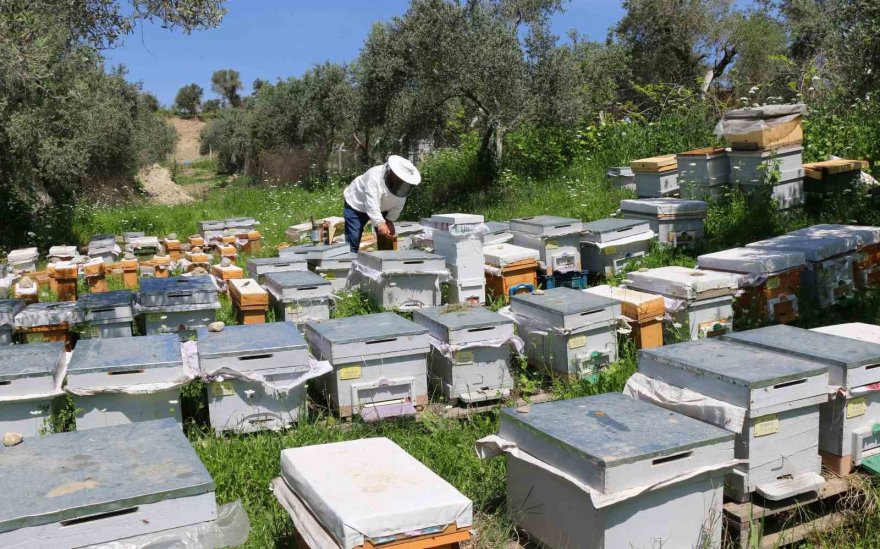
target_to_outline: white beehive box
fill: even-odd
[[[804,174],[802,158],[803,146],[793,146],[770,150],[751,151],[737,150],[731,150],[727,153],[730,164],[730,182],[740,185],[760,185],[769,180],[771,174],[778,173],[778,181],[785,181],[804,178]]]
[[[327,360],[333,365],[333,372],[318,379],[330,403],[344,418],[358,413],[367,420],[380,419],[384,417],[415,414],[416,408],[427,404],[427,355],[430,349],[427,329],[393,313],[379,313],[306,324],[305,335],[313,354],[321,360]]]
[[[279,250],[279,257],[286,259],[294,259],[298,258],[306,261],[320,259],[342,256],[350,252],[350,247],[346,242],[340,243],[328,244],[309,244],[284,248]]]
[[[506,243],[512,241],[513,236],[509,229],[509,222],[496,222],[490,221],[485,223],[487,232],[482,236],[483,244],[485,245]]]
[[[486,265],[501,268],[513,263],[530,260],[540,261],[540,252],[534,249],[505,243],[499,244],[488,244],[484,246],[484,256]]]
[[[693,340],[721,335],[733,330],[733,298],[739,287],[739,280],[737,276],[729,273],[692,269],[675,266],[652,269],[644,269],[629,273],[629,287],[637,290],[660,295],[667,299],[667,312],[681,328],[672,325],[673,332],[687,327],[686,335]]]
[[[749,460],[746,464],[739,465],[727,481],[727,494],[742,502],[754,490],[767,499],[778,500],[818,489],[824,482],[821,476],[821,463],[818,452],[819,434],[819,406],[827,400],[828,369],[821,364],[728,341],[708,339],[642,350],[639,359],[639,373],[677,388],[684,388],[721,403],[718,407],[737,411],[742,425],[727,424],[737,435],[737,458]],[[709,421],[719,417],[704,412],[698,404],[693,406],[683,406],[679,411]],[[673,406],[667,402],[656,402],[664,406]]]
[[[18,446],[3,449],[0,453],[2,484],[7,492],[0,507],[0,547],[46,547],[66,549],[108,545],[131,537],[163,533],[174,529],[208,524],[218,518],[213,481],[178,425],[172,422],[154,421],[83,432],[70,432],[35,438],[27,438]]]
[[[840,298],[850,294],[854,290],[853,263],[858,245],[858,239],[855,235],[839,234],[832,234],[808,228],[769,239],[748,244],[747,248],[760,248],[774,250],[799,251],[805,254],[808,268],[802,274],[802,287],[816,299],[821,307],[828,307],[836,303]]]
[[[569,288],[562,287],[547,290],[538,294],[520,294],[511,296],[511,310],[518,318],[517,332],[524,341],[526,354],[529,360],[550,368],[561,376],[580,379],[595,379],[602,368],[617,360],[617,325],[621,314],[619,301]]]
[[[662,172],[635,172],[636,195],[645,198],[656,198],[673,196],[679,192],[678,171],[674,169]]]
[[[232,231],[237,233],[254,231],[259,223],[258,221],[251,217],[235,217],[231,218],[228,218],[223,221],[223,229]]]
[[[264,286],[270,294],[270,298],[274,308],[277,320],[291,322],[301,326],[304,322],[326,320],[330,318],[330,301],[333,289],[331,282],[310,271],[300,272],[281,272],[269,273],[264,276]]]
[[[139,238],[145,237],[146,235],[144,231],[127,231],[122,233],[123,243],[124,245],[128,245],[133,240]]]
[[[448,401],[455,403],[459,401],[467,404],[508,397],[515,384],[510,372],[511,347],[508,342],[514,335],[514,324],[512,320],[482,307],[436,307],[423,309],[414,312],[414,321],[428,329],[432,339],[432,349],[429,359],[429,373],[434,384]]]
[[[539,251],[542,268],[546,270],[546,274],[550,275],[557,271],[578,271],[582,270],[580,252],[580,235],[582,231],[582,224],[580,220],[547,215],[515,219],[509,222],[510,231],[513,235],[513,244],[534,249]]]
[[[49,262],[69,261],[80,255],[76,246],[59,245],[50,247],[48,255]]]
[[[341,292],[347,290],[347,282],[353,263],[357,258],[357,254],[349,251],[344,254],[330,258],[316,259],[312,259],[308,260],[308,266],[311,271],[329,281],[334,292]]]
[[[127,337],[132,336],[132,331],[134,296],[131,290],[114,291],[82,295],[76,303],[73,329],[84,339],[96,338]]]
[[[486,281],[485,275],[481,277],[470,279],[455,278],[449,282],[448,289],[448,303],[453,304],[480,305],[486,303]]]
[[[25,329],[49,326],[69,325],[73,322],[75,313],[75,302],[44,302],[42,303],[31,303],[14,316],[14,320],[16,328]],[[36,333],[29,336],[28,342],[39,342],[40,333]]]
[[[617,393],[608,393],[595,396],[533,405],[526,411],[509,408],[502,411],[498,436],[516,445],[525,455],[509,454],[507,460],[507,512],[532,540],[548,547],[577,547],[597,549],[668,547],[720,547],[723,474],[728,473],[734,450],[734,435],[728,431]]]
[[[654,199],[642,199],[622,200],[620,204],[621,216],[626,219],[636,219],[647,220],[650,224],[651,228],[658,236],[658,240],[661,245],[668,245],[673,247],[689,245],[703,238],[704,226],[708,206],[706,202],[695,200],[686,200],[671,198],[656,198]]]
[[[12,271],[17,271],[32,272],[37,270],[37,262],[39,258],[38,248],[34,247],[19,249],[10,251],[7,256],[7,260],[8,268]]]
[[[301,257],[284,258],[282,257],[272,257],[268,258],[248,258],[246,264],[249,277],[257,279],[261,284],[265,274],[272,272],[287,272],[304,271],[308,270],[308,265],[305,259]]]
[[[730,339],[737,342],[816,362],[828,368],[830,385],[845,389],[845,393],[837,392],[821,405],[820,413],[819,450],[834,456],[851,456],[854,465],[858,465],[862,458],[880,454],[880,438],[872,429],[880,420],[880,393],[870,387],[880,381],[880,339],[870,343],[863,334],[860,339],[843,336],[844,333],[860,333],[858,329],[839,330],[837,335],[781,325],[731,334]]]
[[[645,256],[655,235],[647,221],[609,218],[582,224],[584,230],[580,243],[583,268],[601,276],[609,276],[621,271],[627,262]]]
[[[416,547],[452,547],[469,538],[467,531],[473,524],[472,503],[448,483],[387,438],[367,438],[356,440],[288,449],[281,451],[281,477],[272,480],[272,489],[281,504],[289,513],[296,529],[303,537],[307,548],[315,549],[361,549],[390,543]],[[436,538],[438,545],[431,544],[429,537]],[[407,540],[416,538],[424,539],[407,544]]]
[[[612,188],[623,189],[636,192],[635,175],[631,167],[627,166],[609,168],[606,172],[606,181],[608,181]]]
[[[150,335],[192,332],[200,327],[204,327],[216,320],[216,310],[220,308],[217,288],[210,276],[188,276],[190,277],[141,278],[138,296],[138,318],[142,334]]]
[[[15,316],[25,308],[26,302],[20,299],[0,299],[0,346],[12,344],[12,338],[15,331],[15,324],[14,320]]]
[[[411,310],[440,305],[441,297],[439,282],[446,270],[446,262],[442,256],[414,250],[359,252],[357,262],[368,270],[372,275],[365,278],[366,290],[379,306],[388,309]]]
[[[52,402],[60,387],[65,355],[64,342],[48,342],[25,345],[14,345],[0,346],[0,395],[4,400],[0,404],[0,433],[15,432],[27,437],[36,437],[46,430],[52,408]]]
[[[222,236],[225,228],[225,222],[221,220],[205,220],[205,221],[197,221],[198,233],[202,235],[206,241],[208,241],[217,236]]]
[[[198,346],[200,367],[203,375],[212,376],[226,372],[250,373],[256,372],[271,384],[282,384],[296,380],[309,370],[309,357],[306,342],[295,326],[285,321],[267,324],[228,326],[221,332],[210,332],[206,329],[198,330]],[[210,422],[217,433],[225,431],[246,432],[282,429],[296,422],[306,403],[305,383],[287,392],[276,391],[266,385],[232,373],[208,385]]]
[[[698,149],[676,154],[676,158],[679,177],[679,185],[683,187],[689,184],[694,184],[700,188],[718,187],[730,182],[730,162],[727,149],[714,147]]]
[[[169,389],[163,387],[177,383],[184,377],[183,363],[179,340],[174,334],[140,336],[135,340],[126,338],[88,339],[79,341],[68,365],[66,390],[72,394],[77,412],[76,421],[78,431],[137,422],[168,418],[182,424],[179,386]],[[116,391],[121,388],[136,394]],[[83,392],[95,392],[87,395]]]
[[[101,259],[104,263],[109,264],[115,262],[117,257],[121,254],[121,250],[116,243],[114,234],[99,234],[92,236],[87,249],[88,256],[93,259]]]
[[[416,247],[416,241],[418,240],[418,236],[424,232],[424,228],[419,222],[405,221],[399,221],[394,223],[395,227],[395,234],[397,237],[398,250],[412,249]]]
[[[469,286],[474,280],[483,278],[483,259],[482,240],[484,225],[484,220],[483,216],[471,214],[453,213],[451,214],[435,214],[428,220],[433,230],[432,238],[434,253],[444,257],[454,279],[460,283],[467,282]]]

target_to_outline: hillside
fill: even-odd
[[[170,117],[167,121],[177,132],[179,138],[175,147],[174,156],[177,163],[186,163],[198,160],[202,158],[199,152],[199,139],[201,130],[205,127],[206,123],[198,119],[184,119],[177,117]]]

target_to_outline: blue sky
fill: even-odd
[[[171,105],[178,88],[194,81],[205,89],[205,100],[214,96],[210,89],[210,75],[216,69],[231,68],[240,71],[246,94],[255,78],[270,80],[300,75],[312,65],[326,61],[346,62],[355,59],[373,23],[387,20],[406,11],[409,0],[230,0],[227,4],[228,12],[219,28],[187,35],[162,29],[158,24],[138,27],[122,46],[106,53],[107,65],[124,64],[129,68],[129,80],[143,82],[144,88],[154,93],[164,105]],[[553,23],[554,31],[562,36],[571,28],[596,40],[604,40],[608,30],[623,14],[620,0],[570,0],[566,12],[555,17]]]

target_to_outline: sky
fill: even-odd
[[[144,89],[156,95],[162,104],[170,107],[179,88],[193,81],[206,90],[203,99],[214,98],[209,79],[213,71],[226,68],[238,69],[247,94],[255,78],[272,81],[302,74],[314,64],[326,62],[348,62],[355,59],[374,22],[387,20],[406,11],[409,0],[229,0],[226,15],[219,28],[186,35],[149,24],[140,26],[118,47],[105,53],[107,67],[122,64],[128,67],[128,80],[142,82]],[[623,14],[620,0],[569,0],[566,12],[553,17],[553,31],[563,37],[571,28],[596,40],[604,40],[609,27],[615,24]]]

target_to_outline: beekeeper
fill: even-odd
[[[385,164],[373,167],[352,181],[344,192],[344,204],[345,236],[352,252],[359,250],[363,229],[369,220],[380,236],[393,236],[395,232],[394,222],[398,219],[405,205],[407,196],[421,181],[421,175],[415,166],[405,158],[393,154]]]

